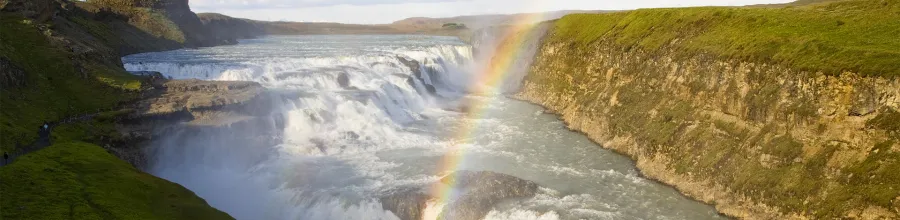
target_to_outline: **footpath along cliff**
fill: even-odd
[[[542,105],[565,120],[570,128],[584,133],[603,146],[634,158],[639,168],[646,176],[676,187],[688,196],[715,205],[718,210],[730,216],[749,219],[900,219],[900,48],[900,23],[887,21],[900,21],[900,0],[860,0],[784,8],[718,8],[654,9],[596,15],[570,15],[554,22],[538,51],[518,98]]]

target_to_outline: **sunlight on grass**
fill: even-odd
[[[561,43],[573,40],[583,47],[600,42],[611,42],[626,48],[637,47],[651,52],[669,47],[686,54],[697,52],[709,53],[725,58],[785,64],[802,70],[822,71],[828,74],[838,74],[844,71],[858,72],[864,75],[894,77],[900,74],[900,22],[887,22],[900,20],[900,1],[862,0],[811,6],[775,9],[771,8],[739,8],[711,7],[668,9],[649,9],[607,14],[579,14],[566,16],[557,22],[555,35],[550,39]]]

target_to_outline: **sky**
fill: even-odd
[[[756,4],[785,3],[793,0],[189,0],[192,10],[196,12],[214,12],[236,17],[272,21],[331,22],[363,24],[384,24],[410,17],[449,17],[465,15],[494,14],[506,14],[566,10],[623,10],[641,8],[707,6],[730,6]]]

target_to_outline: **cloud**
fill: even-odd
[[[190,0],[191,5],[194,10],[200,12],[216,12],[236,17],[274,21],[282,20],[291,21],[321,21],[347,23],[376,24],[383,24],[411,17],[448,17],[466,15],[491,14],[504,14],[566,10],[622,10],[642,8],[670,7],[709,6],[726,6],[756,4],[785,3],[793,0],[630,0],[624,1],[614,0],[414,0],[410,1],[390,0],[276,0]]]

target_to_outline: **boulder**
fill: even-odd
[[[441,180],[443,183],[451,186],[456,190],[462,192],[460,196],[446,206],[445,206],[438,219],[449,220],[478,220],[483,219],[492,208],[500,202],[512,199],[521,199],[533,197],[536,193],[539,187],[536,183],[513,176],[504,174],[486,171],[459,171]]]
[[[535,195],[539,187],[536,183],[505,174],[487,171],[459,171],[440,180],[441,183],[450,186],[455,192],[462,192],[444,207],[440,214],[439,219],[446,220],[481,220],[498,204],[508,200],[529,198]],[[384,209],[390,211],[402,220],[417,220],[422,219],[428,201],[437,199],[425,193],[424,189],[414,188],[407,188],[388,193],[380,199]]]
[[[384,209],[390,211],[402,220],[421,220],[428,201],[430,197],[419,189],[413,188],[409,188],[405,189],[402,189],[392,193],[379,199]]]

